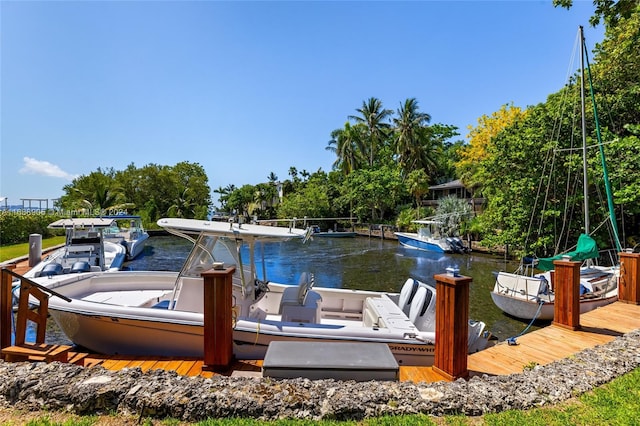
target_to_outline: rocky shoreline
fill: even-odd
[[[169,418],[192,422],[212,418],[242,417],[266,420],[285,419],[310,419],[356,420],[384,415],[425,414],[436,416],[455,414],[475,416],[512,409],[528,409],[560,402],[588,391],[640,366],[640,330],[634,330],[606,344],[582,351],[568,358],[543,366],[533,366],[522,373],[505,376],[486,376],[446,383],[376,382],[295,379],[277,380],[266,378],[231,377],[217,376],[210,378],[180,376],[174,372],[159,370],[143,372],[138,368],[113,372],[100,367],[86,368],[71,364],[19,363],[0,362],[0,407],[27,410],[61,411],[76,414],[118,414],[156,419]]]

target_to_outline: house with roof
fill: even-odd
[[[476,215],[481,213],[485,202],[485,198],[474,197],[471,191],[465,187],[459,179],[429,187],[429,192],[426,197],[422,199],[422,205],[428,207],[437,208],[440,199],[449,196],[454,196],[458,198],[467,200],[471,206]]]

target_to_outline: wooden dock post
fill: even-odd
[[[12,281],[13,277],[4,270],[13,270],[16,265],[7,265],[2,268],[0,279],[0,349],[1,349],[11,346],[12,314]]]
[[[469,320],[469,286],[472,281],[470,277],[461,276],[456,274],[439,274],[434,276],[436,283],[436,329],[434,371],[451,381],[461,378],[466,378],[470,375],[467,367]]]
[[[555,294],[554,305],[554,319],[552,324],[557,326],[575,331],[580,329],[580,305],[579,296],[580,290],[580,262],[565,260],[557,260],[553,262],[555,268],[554,281],[554,290]]]
[[[640,253],[631,253],[623,252],[619,254],[620,258],[620,268],[619,291],[619,300],[622,302],[639,305],[640,303]]]
[[[204,364],[202,369],[208,371],[229,369],[233,361],[233,329],[232,306],[232,277],[235,270],[235,265],[219,270],[211,270],[202,274],[204,281]]]

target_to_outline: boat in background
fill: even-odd
[[[137,257],[144,249],[149,235],[145,230],[140,216],[130,215],[115,215],[111,216],[104,216],[103,219],[113,219],[113,225],[104,229],[103,234],[104,238],[108,241],[118,243],[124,246],[126,250],[126,259],[131,260]]]
[[[157,224],[171,233],[193,242],[193,247],[179,272],[139,271],[121,271],[110,273],[88,273],[57,281],[46,281],[46,286],[71,299],[70,303],[56,297],[49,298],[49,312],[60,328],[73,343],[99,353],[112,354],[179,356],[203,356],[204,329],[202,273],[216,267],[236,265],[232,283],[234,306],[233,349],[236,359],[262,359],[270,343],[274,341],[357,342],[379,342],[387,344],[398,361],[405,365],[432,365],[435,345],[435,288],[412,278],[407,279],[399,293],[381,292],[316,286],[314,275],[301,272],[298,285],[271,282],[266,275],[265,261],[258,262],[261,245],[294,239],[306,241],[311,234],[308,230],[271,226],[204,221],[189,219],[160,219]],[[485,349],[490,336],[482,322],[469,321],[469,352]]]
[[[65,229],[66,239],[65,245],[44,258],[44,259],[23,275],[28,278],[48,277],[87,272],[103,272],[120,270],[126,258],[126,250],[123,245],[113,242],[105,241],[103,235],[104,230],[114,225],[114,220],[102,218],[68,218],[55,221],[47,226],[52,229]]]
[[[321,231],[320,226],[312,226],[313,233],[312,236],[315,237],[319,237],[342,238],[351,238],[355,237],[358,233],[351,231],[342,231],[334,230],[330,229],[326,231]]]
[[[442,253],[465,253],[469,251],[460,238],[456,237],[444,237],[440,235],[439,227],[442,223],[435,220],[416,220],[411,222],[419,225],[417,233],[399,232],[394,232],[400,244],[405,247],[409,248]]]

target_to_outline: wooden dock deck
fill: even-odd
[[[581,315],[580,320],[581,329],[576,331],[552,325],[540,329],[517,338],[517,346],[512,346],[502,343],[486,350],[469,356],[468,361],[468,367],[471,375],[504,375],[522,372],[524,366],[535,364],[544,365],[570,356],[582,350],[612,341],[615,337],[640,328],[640,306],[621,302],[616,302]]]
[[[612,304],[581,315],[580,322],[583,329],[575,331],[551,325],[529,333],[517,338],[517,345],[508,345],[503,342],[485,350],[468,356],[468,367],[471,376],[486,375],[505,375],[522,372],[524,368],[535,364],[544,365],[560,359],[568,357],[582,350],[612,341],[615,337],[640,328],[640,306],[619,302]],[[262,361],[236,360],[228,371],[214,372],[202,370],[203,359],[155,358],[131,356],[103,355],[76,352],[70,354],[70,362],[89,367],[99,365],[109,370],[118,370],[138,367],[145,371],[156,369],[171,370],[181,375],[211,377],[215,375],[261,377]],[[434,382],[447,380],[429,367],[400,366],[400,381],[423,382]]]
[[[615,337],[640,328],[640,305],[620,302],[616,302],[581,315],[580,320],[581,329],[576,331],[561,327],[550,325],[517,338],[517,345],[509,345],[503,342],[468,357],[467,365],[470,376],[486,375],[505,375],[522,372],[525,367],[535,365],[544,365],[570,356],[582,350],[612,341]],[[69,358],[69,362],[88,367],[99,365],[110,370],[118,370],[138,367],[145,371],[156,369],[171,370],[181,375],[211,377],[215,375],[261,377],[262,360],[251,361],[235,360],[228,371],[213,372],[202,370],[203,359],[162,358],[158,357],[113,356],[76,352],[71,352]],[[400,366],[399,381],[424,382],[434,382],[447,380],[430,367]],[[16,272],[28,266],[24,261],[17,264]]]

